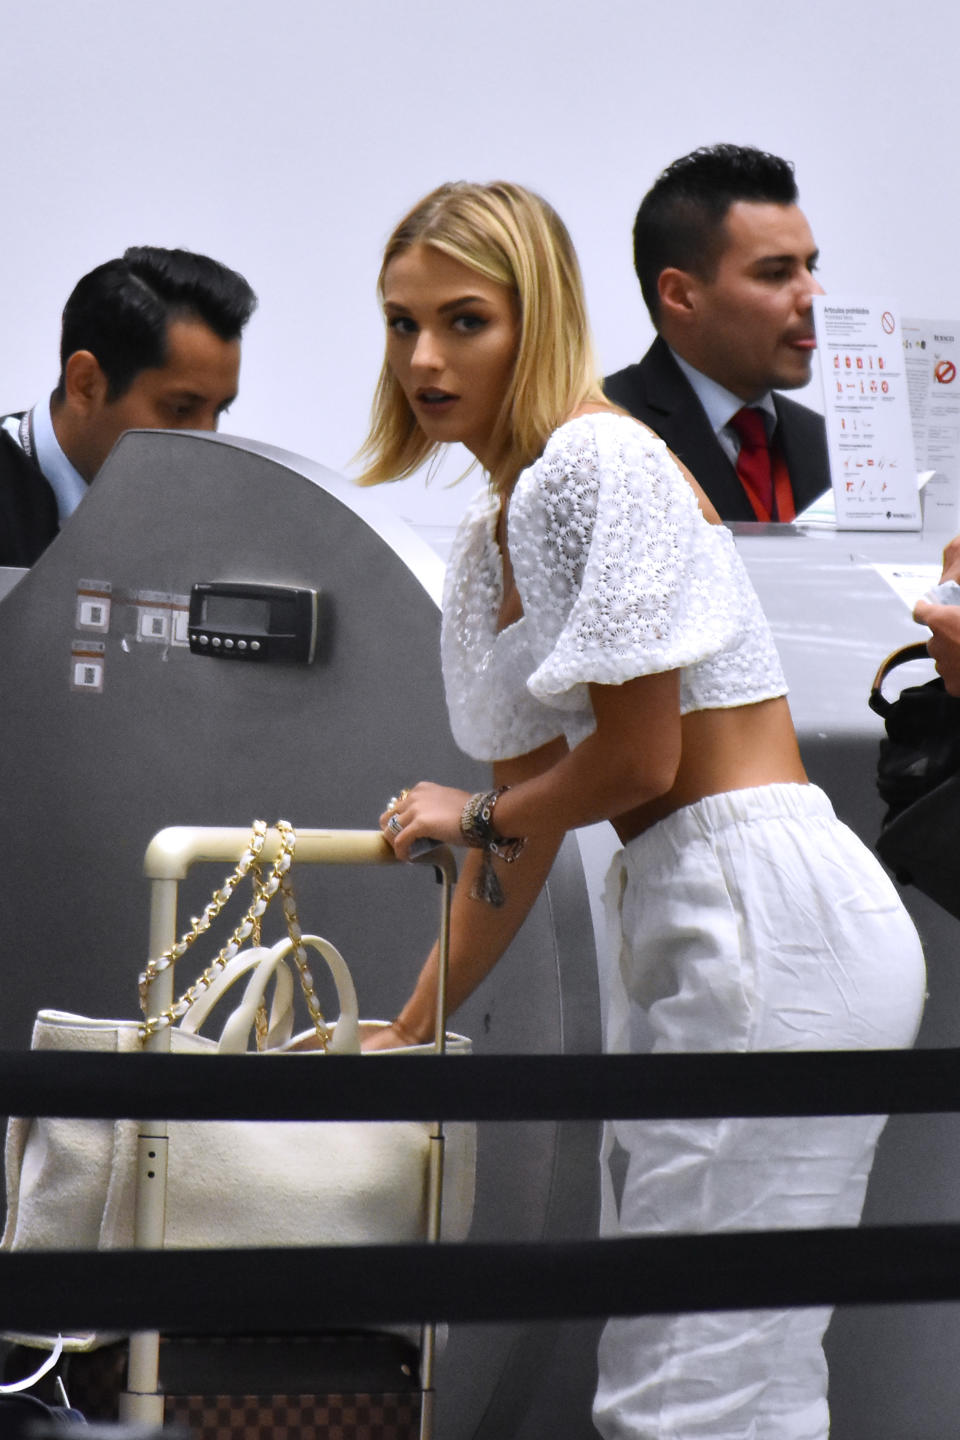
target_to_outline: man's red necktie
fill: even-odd
[[[770,449],[763,415],[757,408],[745,407],[737,412],[729,422],[740,438],[740,449],[736,467],[738,476],[759,520],[769,521],[773,513],[774,489]]]
[[[784,460],[777,447],[770,448],[763,411],[752,407],[742,407],[729,422],[740,438],[741,445],[736,467],[737,473],[758,520],[766,522],[774,518],[786,523],[795,517],[792,489]]]

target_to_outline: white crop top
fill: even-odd
[[[452,729],[459,746],[470,756],[487,761],[523,755],[563,733],[572,747],[596,729],[587,683],[619,684],[639,675],[680,669],[680,712],[738,706],[786,694],[787,686],[770,630],[727,528],[704,520],[693,492],[660,439],[629,417],[603,411],[570,421],[553,432],[541,456],[519,476],[508,507],[508,544],[524,615],[498,634],[497,623],[502,597],[502,563],[495,535],[499,501],[490,491],[477,496],[463,518],[452,549],[445,587],[442,634],[443,671]]]

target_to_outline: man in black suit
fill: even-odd
[[[817,413],[774,392],[802,387],[809,381],[815,343],[811,298],[822,291],[815,275],[818,251],[799,205],[792,163],[753,148],[718,145],[692,152],[667,168],[641,203],[634,229],[635,268],[658,337],[642,360],[606,378],[606,395],[658,433],[699,482],[724,520],[790,520],[830,486],[824,422]]]
[[[60,379],[50,399],[27,412],[0,417],[0,566],[31,566],[74,510],[119,436],[131,427],[213,430],[237,393],[241,333],[257,302],[244,277],[203,255],[151,247],[131,247],[122,258],[101,265],[80,280],[67,301],[62,320]]]

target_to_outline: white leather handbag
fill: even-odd
[[[399,1243],[428,1239],[429,1150],[435,1125],[420,1121],[354,1122],[170,1121],[164,1243],[172,1248]],[[291,897],[286,913],[292,933],[271,947],[225,948],[198,985],[167,1011],[171,1052],[210,1056],[245,1053],[255,1031],[258,1049],[250,1055],[251,1083],[256,1084],[257,1057],[285,1055],[302,1068],[323,1062],[327,1054],[360,1054],[363,1032],[387,1021],[360,1021],[355,985],[343,956],[327,939],[299,933]],[[38,1117],[10,1119],[5,1150],[7,1210],[1,1248],[10,1250],[62,1248],[104,1249],[133,1247],[138,1122],[134,1120],[104,1121]],[[56,1010],[41,1010],[36,1019],[31,1048],[45,1050],[133,1052],[158,1021],[94,1019]],[[477,1127],[460,1121],[444,1126],[442,1239],[464,1240],[473,1214]],[[331,1029],[313,1004],[313,1026],[294,1035],[295,970],[309,1002],[313,988],[305,951],[318,953],[330,969],[337,992],[340,1016]],[[218,1040],[202,1033],[238,982],[244,981],[242,999],[226,1020]],[[89,1349],[118,1337],[92,1333],[63,1337],[66,1350]],[[430,1053],[434,1046],[365,1052],[372,1063],[394,1056]],[[472,1046],[466,1036],[447,1034],[446,1054],[467,1054]],[[7,1335],[24,1343],[46,1346],[57,1337]]]

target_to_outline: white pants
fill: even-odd
[[[618,932],[602,987],[606,1048],[611,1051],[759,1051],[910,1047],[917,1033],[925,990],[924,958],[914,927],[880,865],[851,831],[837,820],[826,796],[813,786],[775,785],[710,797],[672,815],[630,843],[614,860],[607,889]],[[604,1127],[601,1233],[700,1232],[857,1225],[883,1116],[611,1123]],[[825,1440],[829,1430],[826,1367],[821,1344],[829,1308],[726,1312],[611,1319],[602,1334],[594,1421],[604,1440]],[[617,1144],[626,1154],[626,1176],[618,1214],[608,1162]]]

